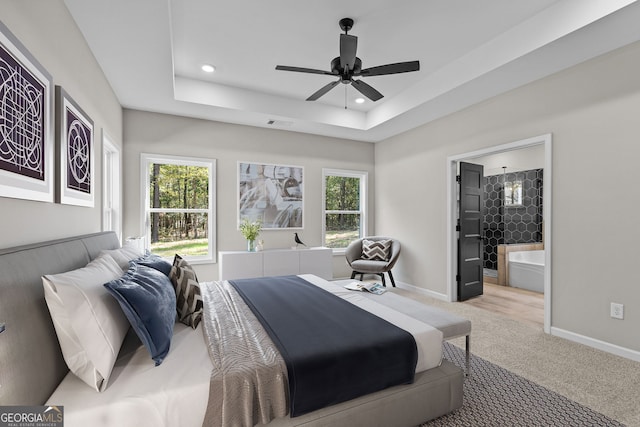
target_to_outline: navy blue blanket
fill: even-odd
[[[260,321],[279,350],[287,365],[291,408],[290,413],[292,417],[393,386],[413,382],[417,360],[417,348],[413,336],[404,330],[296,276],[284,276],[267,278],[235,280],[230,282]]]

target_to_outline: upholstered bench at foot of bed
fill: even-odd
[[[404,307],[404,312],[409,315],[426,323],[441,331],[445,340],[449,340],[460,337],[465,337],[465,375],[469,376],[471,372],[470,367],[470,343],[471,321],[442,309],[424,304],[398,295],[392,294],[389,296],[394,297],[402,298],[402,302],[395,305]]]
[[[362,291],[362,295],[373,300],[402,312],[407,315],[426,323],[442,332],[444,340],[449,340],[460,337],[465,337],[466,364],[465,371],[466,376],[470,376],[470,343],[471,321],[462,317],[439,308],[428,305],[406,297],[391,292],[387,292],[381,295],[375,295]],[[337,280],[333,282],[342,286],[352,282],[354,280]]]

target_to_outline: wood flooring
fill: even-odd
[[[484,282],[483,295],[473,298],[464,302],[465,304],[469,304],[480,308],[503,314],[512,318],[520,320],[543,328],[544,322],[544,295],[542,294],[518,288],[503,286]]]

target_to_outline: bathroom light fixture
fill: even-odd
[[[202,70],[208,73],[212,73],[215,71],[215,67],[213,65],[207,64],[203,64],[201,68]]]
[[[507,196],[506,195],[507,190],[506,173],[507,166],[502,166],[503,172],[503,187],[502,191],[503,205],[506,205]]]

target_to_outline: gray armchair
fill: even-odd
[[[351,279],[354,279],[357,274],[360,274],[361,281],[364,274],[375,274],[381,276],[383,286],[386,286],[384,273],[388,274],[392,284],[395,288],[395,282],[391,271],[397,260],[401,250],[401,246],[398,241],[388,237],[375,236],[371,236],[358,239],[349,244],[345,252],[347,262],[352,269]],[[383,261],[364,259],[362,257],[363,250],[362,245],[363,239],[375,241],[388,240],[392,241],[388,259]]]

